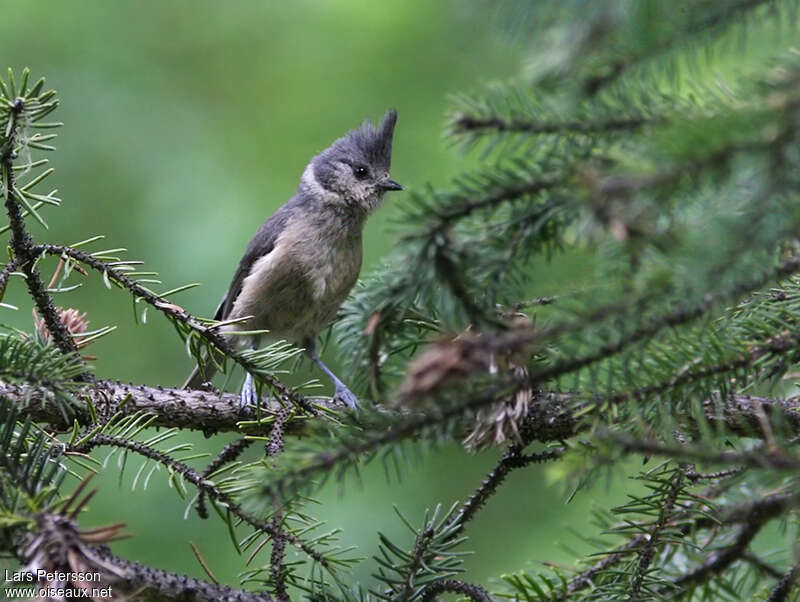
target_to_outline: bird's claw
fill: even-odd
[[[251,405],[257,405],[258,399],[256,389],[251,376],[248,373],[241,390],[240,399],[240,407],[245,408]]]
[[[359,405],[358,399],[344,384],[336,387],[335,393],[332,400],[344,403],[352,410],[357,412]]]

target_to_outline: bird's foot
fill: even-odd
[[[357,412],[359,404],[358,398],[343,384],[339,383],[336,387],[333,399],[335,401],[341,402],[347,405],[353,411]]]
[[[251,375],[248,372],[241,390],[240,399],[240,407],[245,408],[251,405],[256,405],[258,402],[258,395]]]

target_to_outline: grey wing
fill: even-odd
[[[219,320],[227,319],[236,300],[242,289],[244,279],[248,276],[253,265],[256,261],[269,253],[274,249],[277,239],[285,227],[292,214],[291,201],[284,205],[263,224],[251,239],[235,273],[227,292],[223,297],[216,311],[214,319]]]

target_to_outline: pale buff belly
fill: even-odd
[[[360,244],[356,249],[312,248],[312,240],[281,236],[271,252],[254,263],[248,276],[244,279],[241,292],[234,303],[228,319],[234,319],[251,316],[248,320],[235,326],[234,330],[268,330],[268,339],[285,339],[300,344],[314,338],[334,319],[339,307],[356,281],[360,267]],[[237,336],[243,346],[251,345],[252,340]]]

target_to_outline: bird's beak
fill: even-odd
[[[381,189],[386,190],[403,191],[403,186],[391,179],[386,179],[376,185]]]

